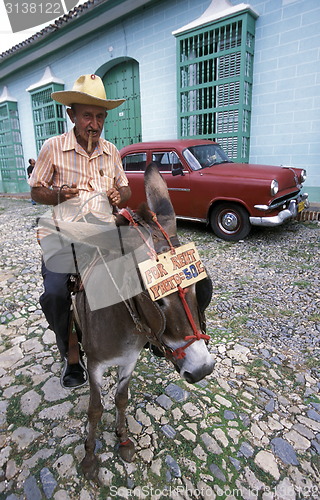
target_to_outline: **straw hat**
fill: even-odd
[[[90,75],[82,75],[75,82],[71,91],[58,91],[51,94],[52,99],[64,105],[69,106],[73,104],[82,104],[99,106],[109,110],[113,109],[121,105],[126,99],[107,100],[105,89],[101,79],[99,76],[92,74]]]

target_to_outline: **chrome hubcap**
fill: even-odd
[[[226,231],[227,231],[231,232],[236,230],[238,226],[238,219],[235,214],[231,212],[226,212],[228,213],[223,214],[221,218],[221,227]]]

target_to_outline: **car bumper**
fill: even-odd
[[[288,219],[295,217],[305,208],[309,208],[308,193],[304,193],[296,199],[289,202],[287,207],[279,212],[276,216],[250,217],[249,219],[251,224],[256,226],[260,226],[271,227],[280,225]]]

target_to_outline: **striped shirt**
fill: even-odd
[[[105,193],[113,187],[117,189],[128,185],[128,181],[123,169],[120,155],[117,149],[112,143],[100,138],[91,156],[79,145],[73,129],[61,135],[50,138],[44,143],[37,159],[36,164],[28,181],[31,187],[59,188],[65,184],[69,186],[75,184],[79,190],[79,196],[54,207],[54,214],[57,219],[68,221],[76,221],[90,212],[104,222],[110,222],[114,220],[111,207]],[[38,227],[38,239],[50,234],[48,230]]]
[[[79,190],[79,198],[61,204],[58,211],[60,218],[66,221],[77,220],[90,212],[101,220],[108,222],[113,221],[112,210],[106,196],[96,195],[100,193],[105,195],[107,191],[113,187],[117,189],[128,185],[128,181],[123,169],[120,155],[117,149],[112,143],[100,138],[91,156],[78,144],[73,129],[68,132],[48,139],[43,145],[28,183],[32,187],[49,187],[58,188],[66,184],[70,186],[74,183]]]

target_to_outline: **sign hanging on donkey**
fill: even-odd
[[[174,248],[175,252],[169,251],[165,253],[158,255],[157,260],[150,259],[138,264],[144,284],[148,291],[153,301],[160,299],[176,291],[178,286],[184,288],[201,280],[207,276],[206,272],[194,243],[190,243]]]

